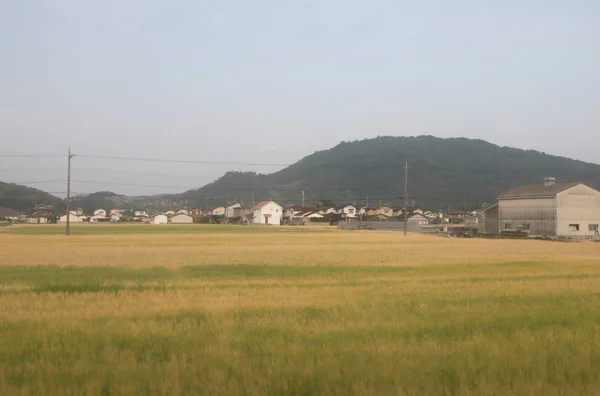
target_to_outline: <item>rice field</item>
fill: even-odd
[[[600,244],[444,238],[393,233],[331,230],[326,228],[267,228],[208,226],[75,226],[70,238],[61,235],[62,226],[28,226],[0,228],[0,395],[539,395],[599,394],[600,385]]]

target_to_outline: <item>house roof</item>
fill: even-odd
[[[266,201],[262,201],[255,205],[252,209],[257,210],[255,209],[260,209],[268,204],[272,202],[275,203],[274,201],[270,200],[264,200]]]
[[[582,183],[561,183],[547,186],[541,185],[522,186],[506,192],[499,194],[498,199],[508,199],[533,198],[554,197],[559,193],[581,184]]]

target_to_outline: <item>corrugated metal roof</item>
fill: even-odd
[[[560,193],[582,183],[576,182],[578,183],[563,183],[545,186],[545,185],[522,186],[506,192],[499,194],[498,199],[532,198],[553,197]]]

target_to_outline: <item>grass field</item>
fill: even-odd
[[[386,395],[493,394],[551,395],[598,394],[600,387],[600,244],[493,240],[462,240],[372,232],[341,232],[327,229],[196,226],[167,227],[121,226],[75,226],[71,237],[60,236],[61,226],[25,226],[0,229],[0,395],[291,395],[382,394]]]

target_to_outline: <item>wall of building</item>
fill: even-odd
[[[569,237],[589,237],[598,235],[597,229],[600,224],[600,192],[597,191],[584,185],[579,185],[557,194],[557,232],[558,236]]]
[[[254,210],[254,224],[262,225],[266,225],[265,215],[270,215],[268,221],[268,225],[280,226],[283,213],[283,208],[273,202],[271,202],[258,209]]]
[[[480,215],[480,229],[483,233],[488,234],[499,234],[499,205],[494,205],[494,206],[484,211]]]
[[[192,224],[194,219],[190,216],[185,214],[178,214],[180,215],[176,215],[171,218],[171,223],[174,224]]]
[[[519,199],[499,200],[499,231],[517,230],[520,226],[524,226],[526,231],[531,235],[556,236],[556,207],[554,198],[537,198],[533,199]]]

